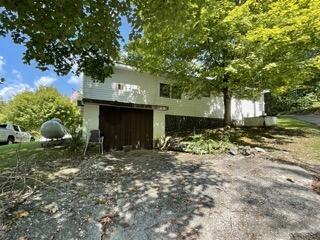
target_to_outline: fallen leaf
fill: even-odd
[[[19,237],[18,240],[28,240],[30,239],[25,236],[22,237]]]
[[[27,217],[31,214],[27,211],[25,210],[21,210],[19,211],[18,211],[15,213],[16,217],[20,218]]]
[[[106,225],[111,222],[111,218],[107,215],[103,216],[102,216],[99,221],[102,225]]]
[[[58,211],[58,206],[57,204],[53,202],[53,203],[47,205],[41,208],[41,210],[42,212],[54,214],[55,213]]]
[[[118,216],[118,213],[114,212],[111,212],[111,213],[103,215],[100,219],[99,222],[103,225],[109,224],[112,220],[114,218]]]

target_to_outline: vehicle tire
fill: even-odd
[[[9,135],[7,142],[8,145],[14,144],[15,140],[14,142],[14,137],[10,136]]]

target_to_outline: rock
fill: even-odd
[[[242,155],[247,156],[254,155],[254,153],[251,147],[249,146],[245,146],[247,147],[244,147],[242,151]]]
[[[166,137],[165,142],[161,150],[167,149],[168,150],[174,151],[185,152],[186,148],[187,148],[187,144],[185,143],[181,143],[181,139],[179,138]]]
[[[237,148],[233,147],[229,149],[229,154],[233,155],[234,156],[238,154],[238,152]]]
[[[262,153],[266,153],[266,150],[263,149],[258,147],[255,147],[255,150],[258,152]]]
[[[292,183],[294,183],[294,180],[291,178],[287,178],[286,180]]]
[[[161,150],[165,149],[166,148],[167,148],[169,141],[173,138],[171,136],[167,136],[165,139],[163,146],[162,145]]]

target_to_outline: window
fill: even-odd
[[[7,128],[7,124],[0,124],[0,128],[5,128],[3,129]]]
[[[14,130],[19,132],[19,130],[18,126],[14,125],[13,126]]]
[[[178,86],[172,86],[168,84],[160,83],[160,97],[170,98],[175,99],[181,99],[182,92]]]
[[[118,90],[123,90],[124,88],[123,84],[118,84]]]
[[[181,91],[179,87],[177,86],[172,86],[171,91],[171,98],[176,99],[181,99],[182,92]]]
[[[170,85],[166,84],[160,83],[160,97],[170,98]]]
[[[26,132],[26,130],[22,127],[20,125],[20,129],[22,132]]]

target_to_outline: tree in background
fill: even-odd
[[[272,115],[275,115],[281,113],[292,113],[296,112],[299,113],[304,112],[309,113],[307,112],[314,113],[320,113],[320,78],[318,77],[311,80],[302,85],[295,88],[290,88],[283,92],[279,92],[271,94]]]
[[[2,97],[0,95],[0,121],[1,123],[1,119],[3,118],[3,110],[5,106],[5,103]]]
[[[238,0],[231,1],[211,0],[161,1],[148,0],[137,3],[136,24],[137,32],[128,47],[129,56],[127,62],[136,66],[141,70],[168,77],[184,91],[194,95],[199,96],[212,92],[223,95],[224,101],[224,119],[225,125],[231,125],[231,97],[253,98],[266,89],[278,91],[300,85],[306,80],[310,80],[320,71],[320,25],[319,18],[320,0],[301,0],[297,1],[285,0],[269,0],[265,1],[251,0],[244,1]]]
[[[6,104],[3,106],[2,113],[3,111],[1,122],[11,122],[22,126],[30,131],[39,131],[41,126],[44,122],[53,118],[57,118],[61,119],[64,125],[68,128],[72,128],[77,127],[80,123],[80,113],[75,103],[72,103],[67,97],[63,96],[54,88],[41,87],[34,92],[25,92],[20,94],[16,96]]]

